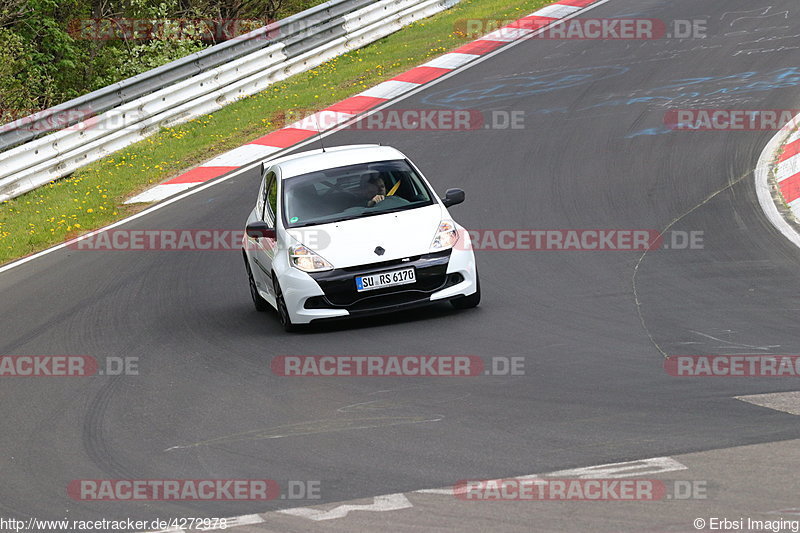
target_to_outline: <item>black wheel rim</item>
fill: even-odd
[[[277,308],[279,316],[279,319],[282,325],[285,326],[289,323],[288,309],[283,298],[279,285],[275,281],[275,289]]]
[[[258,293],[252,273],[248,265],[247,271],[248,273],[249,284],[251,295],[254,301],[254,302],[258,302],[258,297],[260,296]]]
[[[289,322],[288,315],[288,310],[286,306],[285,302],[281,294],[278,292],[278,307],[281,324],[285,326]]]

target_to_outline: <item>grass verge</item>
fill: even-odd
[[[294,76],[258,94],[238,101],[212,114],[160,132],[107,158],[76,171],[72,176],[55,181],[19,197],[0,204],[0,264],[28,255],[107,224],[143,209],[142,205],[126,205],[122,203],[131,195],[170,178],[216,155],[230,150],[283,126],[287,115],[312,113],[416,66],[474,39],[456,30],[458,20],[465,19],[518,19],[549,3],[553,0],[463,0],[453,8],[413,24],[364,48],[345,54],[314,69]]]

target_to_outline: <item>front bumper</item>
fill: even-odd
[[[367,316],[409,309],[472,294],[476,291],[477,285],[474,255],[472,249],[454,249],[446,250],[407,258],[316,273],[304,273],[290,267],[281,275],[283,289],[293,323],[301,324],[325,320]],[[396,270],[410,267],[415,269],[415,283],[361,292],[356,291],[355,277]],[[284,275],[292,279],[286,279],[289,290],[283,286]]]
[[[464,275],[458,272],[448,273],[451,250],[441,251],[403,259],[382,262],[370,265],[336,269],[330,271],[310,274],[323,291],[323,295],[307,298],[303,309],[346,310],[348,316],[360,316],[395,311],[427,304],[431,302],[431,296],[444,289],[455,286],[464,281]],[[415,283],[361,292],[356,291],[355,277],[391,271],[411,267],[415,268]]]

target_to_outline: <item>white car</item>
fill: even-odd
[[[468,233],[451,218],[447,207],[463,202],[464,191],[449,188],[444,199],[439,199],[421,173],[405,155],[392,147],[373,145],[351,145],[314,150],[284,157],[262,165],[262,181],[255,207],[248,217],[243,252],[253,300],[258,311],[275,308],[285,329],[290,332],[299,325],[323,320],[362,316],[394,311],[448,300],[456,308],[476,307],[480,300],[480,288],[475,259]]]

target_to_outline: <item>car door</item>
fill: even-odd
[[[277,229],[277,193],[280,169],[274,166],[265,172],[256,208],[258,218],[268,224],[270,228]],[[274,296],[274,290],[272,282],[272,265],[275,257],[277,246],[277,232],[275,238],[263,237],[254,239],[255,248],[253,256],[258,273],[259,288]]]

